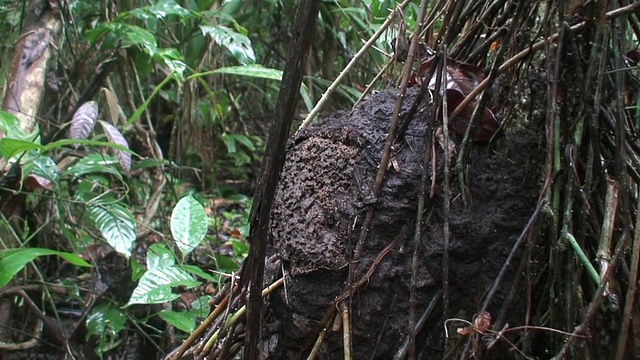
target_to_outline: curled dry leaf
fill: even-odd
[[[445,91],[444,96],[447,102],[448,111],[450,115],[469,93],[475,89],[485,78],[483,71],[479,68],[473,65],[463,63],[447,58],[447,64],[446,79],[443,79],[445,86]],[[490,109],[485,107],[482,111],[479,122],[472,124],[471,139],[476,142],[484,142],[489,141],[499,128],[499,123],[494,114]],[[468,127],[474,110],[478,102],[474,101],[465,107],[455,119],[449,119],[450,128],[459,135],[463,137]],[[434,56],[421,59],[421,64],[418,70],[411,78],[411,82],[420,85],[425,81],[424,77],[435,58]],[[436,75],[429,80],[428,86],[431,91],[435,90],[436,80]]]
[[[95,125],[96,120],[98,116],[98,104],[94,101],[88,101],[80,106],[73,116],[68,134],[69,139],[87,139],[91,133]]]
[[[457,333],[463,336],[478,334],[482,334],[486,333],[489,329],[491,325],[491,315],[485,311],[478,315],[474,320],[473,325],[462,328],[457,328]]]
[[[120,131],[115,127],[109,123],[103,120],[99,121],[109,141],[115,144],[129,149],[128,143]],[[129,172],[131,168],[131,153],[123,151],[117,149],[113,149],[115,154],[118,159],[121,170],[125,173]]]
[[[478,333],[485,333],[490,328],[491,324],[491,316],[489,312],[485,311],[480,314],[474,319],[474,327]]]

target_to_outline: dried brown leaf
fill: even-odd
[[[129,149],[128,143],[120,131],[115,127],[109,123],[105,121],[99,121],[109,141],[115,144]],[[123,151],[117,149],[113,149],[115,154],[118,159],[121,170],[125,173],[129,172],[131,168],[131,155],[129,152]]]

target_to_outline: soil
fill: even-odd
[[[374,207],[374,216],[355,275],[357,280],[367,271],[381,251],[400,236],[399,241],[381,261],[369,279],[350,301],[352,341],[351,350],[354,359],[389,359],[401,349],[407,337],[415,230],[423,162],[432,108],[424,104],[410,123],[404,139],[397,142],[392,155],[394,165],[388,169],[384,184],[376,200],[371,191],[397,95],[394,89],[373,95],[352,111],[340,112],[300,132],[290,143],[272,214],[272,248],[268,264],[274,277],[284,270],[286,283],[271,297],[266,317],[271,329],[266,350],[269,358],[280,359],[306,358],[323,326],[320,322],[346,287],[349,265],[367,210]],[[449,314],[443,316],[443,246],[446,217],[444,207],[444,151],[436,141],[436,180],[433,198],[429,196],[433,169],[428,165],[429,180],[418,256],[416,292],[416,318],[424,318],[416,339],[417,348],[423,359],[441,359],[445,354],[445,319],[458,318],[472,321],[516,241],[534,212],[542,183],[545,152],[540,131],[520,128],[507,131],[492,144],[472,143],[465,166],[469,204],[463,204],[455,168],[451,166],[449,229]],[[523,256],[532,256],[526,245],[517,250],[497,293],[487,310],[498,324],[513,327],[524,323],[526,307],[536,300],[530,284],[514,275]],[[335,332],[329,328],[318,353],[317,359],[343,359],[342,329]],[[509,347],[503,340],[487,351],[479,336],[467,336],[491,358],[510,358]],[[448,322],[449,343],[457,342],[456,328],[466,326],[459,322]],[[410,88],[400,116],[405,117],[417,91]],[[526,244],[535,244],[535,233]],[[433,311],[425,312],[431,303],[435,304]],[[459,146],[460,139],[452,138]]]

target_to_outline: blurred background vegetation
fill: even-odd
[[[54,318],[47,326],[64,327],[58,336],[47,335],[21,352],[0,349],[3,358],[44,354],[49,349],[68,356],[120,358],[127,356],[155,358],[194,329],[197,320],[207,316],[207,302],[226,278],[238,270],[247,253],[248,215],[284,65],[297,3],[277,0],[227,1],[212,0],[90,1],[4,1],[0,1],[0,27],[4,36],[0,70],[5,98],[11,97],[12,65],[16,56],[29,56],[29,46],[23,47],[47,15],[58,21],[59,28],[47,30],[46,83],[37,90],[45,93],[34,126],[25,125],[12,111],[1,111],[0,126],[6,136],[1,147],[5,168],[2,248],[6,250],[0,262],[3,290],[1,340],[11,344],[23,344],[40,337],[30,329],[43,327],[38,315]],[[373,34],[395,6],[395,1],[322,1],[314,47],[307,63],[296,127],[360,46]],[[389,58],[391,41],[400,25],[398,21],[348,76],[323,111],[350,108]],[[417,4],[404,11],[409,28],[416,16]],[[36,315],[23,302],[27,299],[41,309]],[[153,276],[144,276],[157,268],[172,269]],[[182,236],[189,245],[184,248],[174,241]],[[121,345],[122,339],[134,339],[129,347]],[[19,173],[9,181],[10,168]],[[64,138],[77,138],[76,146]],[[74,125],[81,135],[72,135]],[[144,309],[132,304],[149,304]]]

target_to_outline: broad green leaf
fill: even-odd
[[[132,214],[125,208],[117,203],[99,204],[93,204],[89,203],[87,207],[90,217],[94,222],[107,242],[117,251],[127,257],[130,257],[134,242],[136,238],[134,218]]]
[[[112,348],[114,343],[118,341],[118,334],[123,329],[127,319],[125,312],[115,306],[111,303],[106,301],[101,301],[91,308],[86,320],[87,332],[85,339],[88,339],[92,336],[96,336],[99,340],[99,344],[93,349],[100,355]]]
[[[253,151],[257,150],[253,142],[250,138],[245,135],[241,134],[229,134],[225,133],[220,136],[227,147],[228,153],[232,154],[236,152],[237,148],[236,143],[238,142],[246,146],[249,150]]]
[[[226,26],[220,25],[214,25],[210,26],[199,26],[204,34],[212,37],[215,42],[228,49],[235,58],[242,64],[255,63],[255,54],[252,47],[251,42],[247,36],[239,33]]]
[[[260,65],[248,65],[244,66],[233,66],[218,68],[214,70],[209,71],[192,75],[187,79],[214,74],[223,74],[244,76],[258,78],[266,79],[275,80],[281,81],[283,73],[281,70],[274,69],[270,68],[266,68]]]
[[[199,282],[193,279],[191,275],[177,266],[165,267],[150,269],[142,276],[137,286],[134,290],[127,306],[134,304],[149,304],[169,302],[179,297],[179,294],[173,292],[172,288],[180,286],[184,286],[191,288],[199,285]]]
[[[50,157],[44,156],[37,156],[29,162],[24,164],[23,169],[23,177],[29,176],[27,174],[33,174],[45,178],[53,183],[57,183],[59,175],[58,169],[54,161]]]
[[[91,265],[75,254],[40,248],[26,248],[24,249],[20,249],[0,250],[0,289],[4,286],[29,262],[40,256],[57,255],[73,265],[88,267]]]
[[[154,56],[154,60],[165,63],[164,64],[168,67],[169,71],[173,73],[178,79],[176,80],[182,80],[185,71],[187,66],[183,57],[179,51],[172,48],[166,49],[158,49]]]
[[[132,170],[141,169],[160,167],[171,165],[171,162],[165,159],[148,158],[143,160],[138,161],[132,165]]]
[[[162,310],[158,315],[165,321],[169,324],[182,331],[186,333],[192,333],[195,328],[195,319],[190,313],[186,312],[178,312],[170,310]]]
[[[176,264],[174,255],[163,245],[159,244],[154,244],[149,247],[147,254],[147,263],[148,269],[153,269],[173,266]]]
[[[191,274],[199,277],[209,281],[213,283],[217,283],[221,280],[219,275],[215,276],[204,271],[200,268],[198,266],[192,265],[182,265],[183,269]]]
[[[197,14],[180,6],[173,0],[162,0],[153,5],[135,9],[123,14],[119,18],[130,16],[143,20],[147,20],[151,18],[164,19],[168,16],[175,15],[183,19],[197,16]]]
[[[248,247],[246,243],[242,241],[236,240],[232,240],[231,243],[234,253],[235,257],[245,257],[248,253]]]
[[[253,142],[248,136],[241,134],[236,134],[234,135],[236,139],[236,140],[246,146],[249,150],[254,151],[256,150],[256,148]]]
[[[10,159],[19,154],[29,151],[33,150],[40,151],[44,149],[42,145],[29,141],[22,140],[9,138],[5,137],[5,138],[0,139],[0,151],[5,159]]]
[[[68,139],[58,140],[59,141],[52,142],[44,146],[44,149],[47,151],[71,145],[79,144],[89,146],[100,146],[112,148],[116,150],[122,151],[134,154],[132,150],[114,143],[106,141],[90,140]]]
[[[170,223],[171,231],[175,241],[183,256],[185,256],[195,248],[205,237],[208,227],[207,217],[203,207],[193,196],[189,195],[180,200],[176,205],[173,210]]]
[[[119,163],[115,157],[107,155],[95,154],[91,154],[81,159],[76,163],[67,169],[64,173],[65,176],[81,177],[87,174],[105,173],[114,175],[120,179],[122,179],[122,175],[117,168]]]
[[[236,138],[232,135],[226,134],[222,134],[221,137],[224,143],[227,148],[227,152],[230,154],[236,153],[237,149],[236,148]]]
[[[127,319],[124,311],[114,306],[110,302],[102,301],[92,307],[87,317],[87,337],[93,335],[102,336],[109,327],[117,334],[123,329]]]
[[[137,46],[150,56],[153,57],[157,49],[157,43],[154,35],[147,30],[135,25],[117,22],[109,22],[105,23],[102,23],[94,29],[86,32],[87,39],[92,42],[97,42],[101,37],[111,31],[121,42],[121,46],[125,48],[133,46]]]
[[[215,263],[216,263],[217,270],[222,272],[225,273],[230,273],[239,269],[239,265],[233,261],[231,257],[218,254],[214,254]]]
[[[280,70],[270,68],[266,68],[256,64],[256,65],[222,67],[214,70],[195,74],[188,77],[188,79],[211,75],[212,74],[221,74],[243,76],[255,78],[260,78],[264,79],[281,81],[283,72]],[[301,84],[300,93],[307,111],[311,111],[314,105],[308,88],[304,83]]]
[[[0,110],[0,131],[6,138],[22,140],[30,142],[34,142],[39,134],[39,130],[37,127],[30,133],[28,133],[20,127],[20,120],[14,115],[6,111]]]

